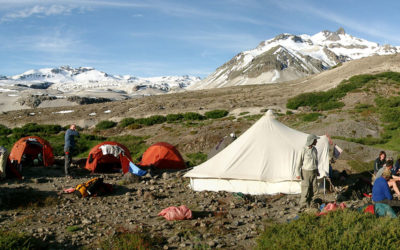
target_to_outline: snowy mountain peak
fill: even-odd
[[[395,47],[390,45],[381,46],[377,43],[354,37],[346,33],[343,28],[339,28],[336,32],[325,30],[311,36],[306,34],[296,35],[285,33],[279,35],[271,39],[263,41],[254,49],[242,52],[220,67],[212,74],[205,79],[189,87],[191,89],[196,89],[222,87],[249,84],[258,84],[273,83],[292,80],[329,69],[339,63],[364,57],[375,55],[383,55],[392,54],[400,52],[400,46]]]
[[[152,89],[152,92],[157,92],[164,93],[185,88],[195,82],[200,81],[200,77],[188,76],[168,76],[160,77],[140,78],[128,75],[121,76],[119,75],[111,75],[91,67],[81,67],[75,68],[68,66],[63,66],[55,68],[45,68],[34,70],[29,70],[21,74],[9,77],[0,78],[0,86],[14,85],[38,88],[48,88],[64,92],[75,92],[73,91],[104,89],[108,90],[123,91],[129,94],[137,93],[139,90]]]

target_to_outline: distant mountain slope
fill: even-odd
[[[183,89],[200,80],[200,77],[186,76],[172,76],[158,77],[142,78],[127,76],[112,75],[102,72],[90,67],[84,67],[74,68],[67,66],[63,66],[58,68],[47,68],[36,70],[29,70],[22,74],[9,77],[0,76],[0,88],[13,86],[30,88],[55,90],[63,92],[71,92],[94,89],[101,90],[110,90],[120,92],[124,92],[127,94],[141,94],[147,90],[151,89],[156,92],[164,93]]]
[[[312,36],[306,35],[301,35],[281,34],[272,39],[261,42],[258,47],[252,50],[242,52],[220,67],[213,73],[205,79],[188,87],[188,89],[202,89],[253,84],[263,84],[274,83],[297,79],[327,70],[339,63],[371,56],[374,55],[385,55],[394,54],[400,52],[400,46],[381,45],[346,34],[342,28],[335,32],[325,31],[320,32]]]

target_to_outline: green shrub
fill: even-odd
[[[119,126],[124,128],[130,125],[135,123],[136,120],[133,118],[126,118],[122,119],[119,123]]]
[[[56,134],[63,130],[63,129],[64,128],[59,125],[48,125],[42,124],[42,125],[35,123],[27,123],[21,127],[17,127],[12,130],[12,133],[20,137],[33,135],[37,135],[46,134],[44,135],[52,134]]]
[[[199,120],[203,120],[206,118],[202,115],[194,112],[188,112],[183,114],[184,120],[188,121]]]
[[[10,231],[0,231],[0,249],[45,249],[45,244],[41,241],[40,240],[29,235],[25,233],[16,232]]]
[[[213,111],[209,111],[205,113],[205,117],[208,119],[216,119],[221,118],[227,116],[229,112],[226,110],[211,110]]]
[[[301,115],[301,120],[306,122],[310,122],[318,120],[319,117],[324,115],[320,114],[321,113],[307,113],[309,114],[305,114]]]
[[[169,114],[166,116],[167,122],[171,122],[180,121],[184,118],[183,114],[179,113],[177,114]]]
[[[139,129],[143,127],[143,125],[134,123],[134,124],[129,125],[127,128],[131,130],[134,130]]]
[[[395,249],[399,242],[398,237],[398,229],[400,226],[400,220],[386,217],[378,218],[374,215],[360,213],[353,211],[346,210],[344,211],[331,212],[324,216],[307,215],[303,213],[300,218],[289,223],[275,224],[268,224],[257,240],[257,245],[256,249]]]
[[[117,123],[113,121],[104,120],[102,121],[101,121],[97,124],[96,124],[95,128],[98,130],[104,130],[112,128],[116,126],[117,124]]]
[[[12,133],[12,132],[13,131],[4,125],[0,124],[0,135],[8,135]]]
[[[146,118],[141,118],[137,119],[135,123],[141,124],[147,126],[151,126],[155,124],[159,124],[163,123],[167,120],[166,117],[165,117],[161,115],[156,115]]]

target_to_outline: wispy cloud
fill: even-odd
[[[55,5],[45,6],[35,5],[35,6],[28,8],[24,8],[24,9],[9,13],[5,15],[1,18],[1,22],[10,21],[16,19],[21,19],[28,18],[32,16],[47,16],[64,14],[68,14],[76,7],[60,5]]]

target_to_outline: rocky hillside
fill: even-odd
[[[220,67],[213,73],[205,79],[197,83],[190,86],[189,89],[194,89],[215,88],[240,85],[277,83],[292,80],[322,72],[344,62],[374,55],[383,55],[394,54],[400,51],[400,46],[381,45],[346,34],[344,30],[341,28],[335,32],[327,31],[323,31],[311,36],[309,35],[303,35],[281,34],[272,39],[261,42],[255,49],[242,52]]]

